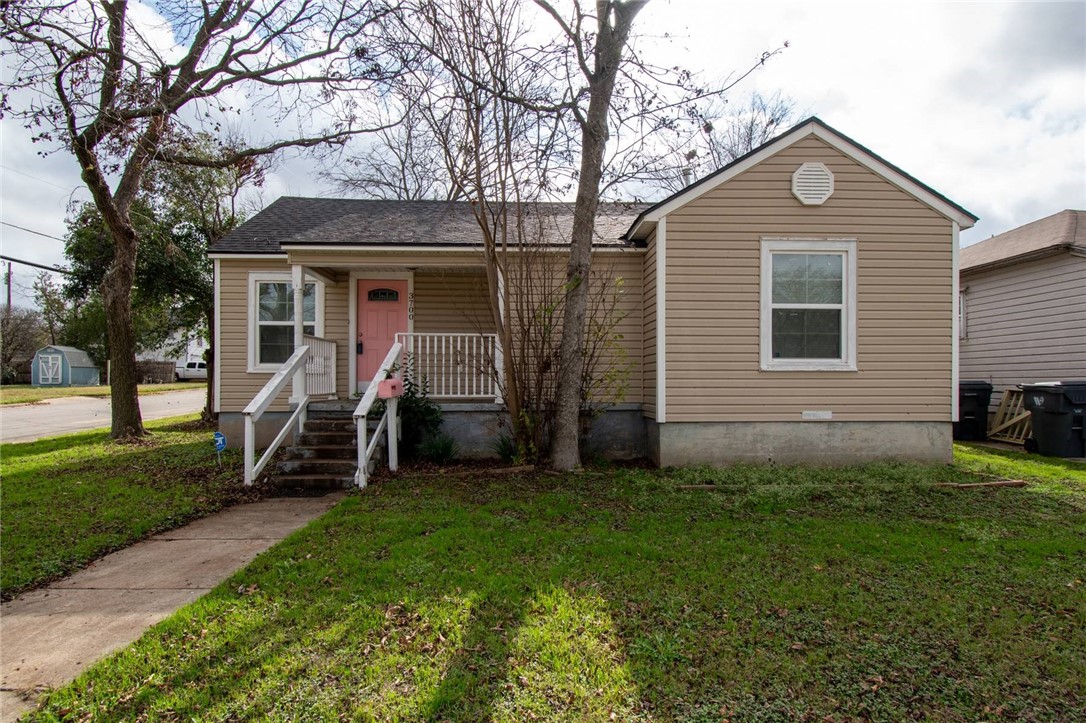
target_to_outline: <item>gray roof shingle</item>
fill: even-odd
[[[1026,257],[1032,257],[1069,248],[1086,249],[1086,211],[1076,210],[1065,210],[961,249],[960,268],[962,272],[1008,265]]]
[[[481,246],[480,230],[469,202],[372,200],[293,197],[286,196],[278,199],[211,247],[211,253],[265,254],[280,253],[284,245],[403,246]],[[596,221],[596,245],[628,245],[620,238],[646,204],[602,203]],[[568,244],[573,218],[573,204],[555,203],[531,204],[529,218],[539,219],[546,244]]]

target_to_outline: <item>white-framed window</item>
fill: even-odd
[[[856,241],[852,239],[767,239],[761,242],[761,369],[768,371],[856,371]]]
[[[275,372],[294,350],[294,321],[293,290],[290,273],[262,273],[252,272],[249,277],[249,352],[248,366],[250,372]],[[324,288],[322,284],[312,281],[306,281],[303,302],[304,333],[319,336],[323,333]]]

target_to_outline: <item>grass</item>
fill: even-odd
[[[624,720],[667,721],[886,720],[1074,720],[1086,712],[1086,467],[963,446],[953,467],[886,464],[837,470],[742,466],[720,470],[611,470],[568,477],[406,475],[376,484],[277,546],[214,591],[150,630],[142,639],[48,696],[35,719],[216,720]],[[1028,488],[947,489],[933,482],[978,480],[978,473],[1025,477]],[[719,490],[686,492],[677,486],[709,482]]]
[[[139,442],[119,444],[108,441],[108,430],[65,435],[32,442],[0,445],[3,480],[2,544],[0,548],[0,592],[5,600],[22,590],[65,575],[108,552],[222,507],[242,495],[239,450],[227,450],[223,455],[223,469],[218,468],[212,440],[212,430],[197,422],[195,415],[145,423],[152,434]]]
[[[109,397],[112,389],[106,385],[83,387],[33,387],[29,385],[2,385],[0,389],[0,405],[37,403],[45,400],[66,397]],[[162,393],[171,391],[206,388],[202,380],[198,382],[186,382],[138,385],[139,395]]]

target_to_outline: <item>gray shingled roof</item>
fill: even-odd
[[[97,368],[97,366],[91,358],[88,353],[75,347],[59,345],[51,345],[38,350],[35,354],[45,351],[53,351],[62,352],[68,360],[70,367],[79,368]]]
[[[1086,250],[1086,211],[1076,210],[1065,210],[963,248],[960,257],[960,268],[962,272],[1008,265],[1017,261],[1041,256],[1072,248]]]
[[[264,254],[281,252],[283,245],[404,246],[477,246],[481,244],[480,231],[468,202],[373,200],[288,197],[279,198],[251,219],[219,241],[209,250],[213,253]],[[601,245],[626,245],[620,237],[646,204],[602,204],[597,218],[595,243]],[[546,243],[553,244],[568,244],[572,220],[572,204],[547,203],[532,205],[532,214],[543,223]]]

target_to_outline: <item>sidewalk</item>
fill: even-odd
[[[86,667],[114,650],[135,641],[148,628],[205,593],[292,532],[323,514],[343,498],[344,493],[333,493],[321,498],[277,498],[236,506],[106,556],[77,573],[46,588],[29,592],[0,606],[0,722],[13,721],[32,706],[38,692],[70,682]]]

